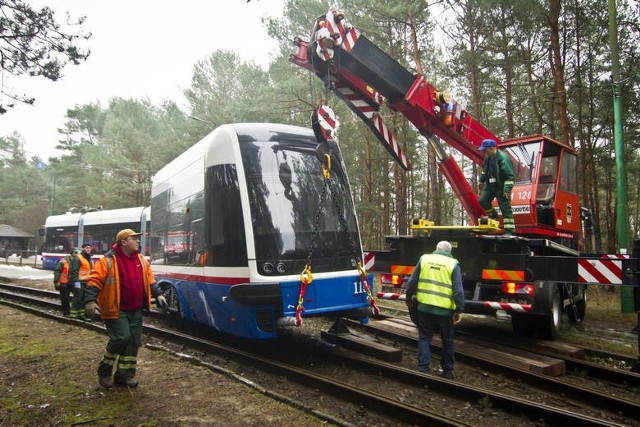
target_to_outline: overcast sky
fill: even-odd
[[[265,67],[269,62],[269,53],[276,53],[276,43],[268,37],[260,19],[266,14],[277,15],[282,12],[283,0],[220,0],[212,1],[182,0],[178,2],[162,0],[112,0],[108,1],[86,0],[27,0],[34,7],[50,6],[55,12],[56,20],[63,23],[66,11],[74,18],[85,15],[85,31],[93,33],[88,43],[91,54],[88,60],[78,66],[68,66],[63,70],[64,78],[54,83],[43,78],[14,79],[4,74],[4,85],[18,89],[36,98],[35,106],[19,105],[0,117],[0,137],[7,136],[16,130],[25,138],[27,155],[37,154],[45,160],[60,154],[54,148],[60,138],[57,129],[64,126],[66,109],[98,101],[106,108],[108,100],[114,97],[142,99],[146,98],[156,105],[167,99],[173,100],[184,106],[183,89],[189,87],[194,64],[218,49],[234,50],[245,60],[250,60]]]

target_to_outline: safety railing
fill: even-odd
[[[42,262],[41,257],[37,251],[31,250],[20,250],[4,249],[0,249],[0,263],[10,265],[40,267],[42,266]]]

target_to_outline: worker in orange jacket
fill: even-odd
[[[57,263],[54,269],[54,276],[53,280],[55,289],[59,291],[61,304],[61,308],[63,315],[67,316],[74,315],[73,317],[77,317],[79,308],[81,309],[81,301],[78,301],[79,307],[71,307],[71,293],[76,283],[79,283],[78,278],[80,263],[78,256],[79,249],[74,248],[69,255],[67,255]]]
[[[104,321],[109,338],[104,355],[97,369],[99,382],[102,387],[109,388],[115,384],[133,388],[139,384],[134,378],[136,371],[138,349],[141,345],[142,331],[142,310],[150,308],[152,294],[156,299],[156,304],[161,307],[166,307],[167,303],[161,289],[156,283],[148,261],[139,251],[139,238],[141,234],[125,228],[116,235],[116,242],[106,254],[96,262],[88,280],[84,298],[85,306],[85,314],[89,319],[95,313],[96,303],[100,309],[100,317]],[[114,364],[117,368],[113,374]]]
[[[93,266],[92,251],[92,247],[91,243],[84,243],[82,246],[82,250],[79,257],[80,265],[78,275],[83,288],[85,287],[89,279],[91,270],[92,270]]]
[[[72,302],[72,314],[74,311],[73,307],[76,306],[79,318],[84,318],[85,311],[84,308],[84,300],[83,295],[93,267],[93,261],[91,255],[92,245],[89,243],[84,243],[78,257],[80,264],[78,272],[78,278],[80,285],[80,289],[76,289],[74,295]]]

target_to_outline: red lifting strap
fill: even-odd
[[[313,280],[311,271],[311,267],[308,263],[300,276],[301,285],[298,300],[298,304],[296,310],[296,326],[300,326],[302,323],[302,319],[301,314],[304,309],[303,304],[304,298],[306,291],[307,287]]]
[[[362,266],[363,265],[358,261],[358,269],[360,273],[360,279],[366,292],[368,296],[369,302],[373,310],[375,315],[379,315],[380,311],[375,301],[371,292],[371,289],[369,285],[368,278],[366,272]]]

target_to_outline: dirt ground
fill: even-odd
[[[324,421],[291,405],[274,399],[218,370],[192,364],[167,352],[142,347],[139,356],[137,378],[141,384],[136,390],[118,387],[108,390],[99,388],[96,369],[106,343],[106,335],[74,325],[38,317],[0,304],[0,427],[11,426],[245,426],[269,425],[286,426],[328,425]],[[637,336],[629,333],[637,322],[636,315],[619,315],[619,299],[616,294],[593,289],[587,322],[564,332],[563,339],[638,355]],[[50,279],[30,278],[29,286],[51,289]],[[258,384],[267,389],[271,384]],[[24,276],[13,280],[18,283]]]
[[[184,361],[170,354],[142,347],[139,356],[137,379],[141,382],[138,388],[115,387],[108,390],[100,388],[97,381],[96,369],[106,343],[106,335],[76,326],[38,317],[0,304],[0,426],[69,426],[80,425],[103,426],[255,426],[262,425],[299,426],[322,425],[321,420],[262,394],[256,390],[225,375]]]

